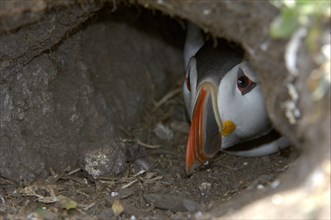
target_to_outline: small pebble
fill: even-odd
[[[125,189],[121,189],[119,192],[119,195],[120,199],[125,199],[133,195],[134,191],[130,188],[123,188]]]
[[[114,142],[108,145],[101,147],[87,153],[81,158],[80,163],[80,167],[95,179],[99,178],[101,176],[106,176],[110,177],[117,176],[124,172],[126,168],[126,148],[122,143]]]
[[[248,162],[244,162],[243,165],[246,166],[248,165]]]
[[[114,218],[114,213],[112,209],[105,209],[103,210],[102,210],[98,216],[98,219],[102,220],[106,220]]]
[[[272,182],[271,186],[274,190],[276,188],[280,185],[280,181],[278,180],[276,180]]]
[[[119,216],[124,210],[124,208],[120,201],[119,200],[115,200],[113,204],[112,205],[112,211],[114,212],[115,216]]]
[[[317,170],[316,169],[310,177],[310,181],[308,181],[308,182],[312,188],[316,188],[321,186],[323,184],[325,177],[323,171],[320,169]]]
[[[111,192],[111,196],[114,197],[118,196],[120,194],[117,192]]]
[[[199,187],[198,187],[200,191],[204,191],[212,189],[211,188],[211,183],[207,182],[202,182]]]
[[[204,9],[203,12],[204,15],[209,15],[211,12],[212,11],[208,9]]]
[[[17,116],[18,121],[19,120],[23,120],[25,116],[25,113],[23,112],[19,112]]]
[[[274,205],[278,205],[282,204],[283,200],[283,197],[281,195],[277,194],[272,197],[272,202]]]
[[[151,170],[152,164],[151,166],[151,162],[149,158],[145,157],[146,158],[140,158],[136,159],[133,163],[133,166],[136,171],[147,171]]]
[[[203,213],[200,211],[196,212],[194,215],[195,219],[199,220],[210,219],[211,219],[211,217],[209,213]]]
[[[157,137],[158,137],[163,140],[167,140],[169,141],[173,139],[174,137],[173,131],[167,126],[163,125],[163,123],[159,122],[154,129],[155,130],[153,130]]]
[[[203,215],[201,211],[199,211],[195,213],[195,218],[199,219],[203,217]]]
[[[262,184],[258,184],[260,185],[257,185],[257,189],[262,190],[260,189],[264,189],[264,186]]]

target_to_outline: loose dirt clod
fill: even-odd
[[[166,194],[151,193],[153,194],[145,194],[144,197],[145,200],[154,207],[166,210],[169,210],[173,212],[181,212],[190,211],[190,212],[199,210],[201,206],[197,202],[187,198],[183,198],[178,196]]]
[[[61,195],[58,197],[58,202],[60,207],[63,209],[68,210],[72,209],[76,209],[78,204],[76,204],[78,203],[69,198]]]
[[[154,131],[154,132],[157,136],[158,137],[163,140],[171,141],[172,140],[174,136],[173,132],[169,127],[164,125],[163,123],[159,122],[156,126],[153,131]]]
[[[86,153],[81,161],[81,168],[94,178],[98,178],[101,176],[118,176],[123,173],[126,167],[125,165],[126,163],[125,145],[121,143],[113,141],[112,146],[106,146],[100,149],[99,149]]]
[[[124,210],[124,208],[120,201],[119,200],[115,200],[112,206],[112,209],[115,215],[115,216],[119,216]]]

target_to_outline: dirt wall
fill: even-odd
[[[281,10],[268,2],[254,1],[186,1],[165,0],[157,1],[142,0],[130,1],[47,1],[39,0],[34,2],[2,1],[0,19],[0,148],[0,175],[9,179],[28,182],[45,175],[49,168],[59,169],[74,164],[86,152],[104,146],[117,145],[115,139],[121,126],[134,125],[142,113],[141,106],[148,102],[150,94],[162,94],[172,82],[172,75],[182,71],[182,51],[184,29],[179,26],[186,19],[195,23],[215,37],[221,37],[238,42],[247,51],[247,56],[257,73],[263,89],[269,115],[277,130],[290,138],[301,155],[297,161],[279,180],[280,186],[263,199],[250,203],[257,192],[253,191],[214,208],[204,215],[200,213],[196,218],[227,216],[231,218],[267,218],[272,217],[315,218],[329,216],[330,168],[330,57],[321,61],[323,46],[330,45],[330,19],[313,19],[310,25],[300,27],[287,38],[275,39],[270,36],[270,26]],[[98,20],[97,15],[103,7],[109,7],[104,14],[113,14],[112,18]],[[133,15],[120,10],[120,5],[128,6],[137,10]],[[149,14],[141,24],[135,16],[146,13],[140,7],[146,8]],[[243,205],[250,204],[239,213],[230,208],[239,203]],[[152,19],[155,11],[164,13],[167,19]],[[320,30],[313,39],[308,33],[314,29]],[[309,47],[308,40],[313,40],[313,49]],[[267,213],[261,210],[274,210]]]

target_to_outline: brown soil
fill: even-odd
[[[232,156],[221,152],[216,158],[189,177],[185,175],[184,168],[185,148],[189,125],[184,110],[179,82],[175,87],[166,98],[154,104],[144,115],[142,123],[133,128],[123,128],[123,135],[120,141],[126,143],[128,148],[128,169],[122,177],[114,178],[105,177],[95,180],[88,176],[77,167],[72,167],[57,173],[52,170],[52,175],[33,184],[24,187],[20,187],[9,181],[0,178],[0,219],[22,219],[36,217],[36,219],[55,219],[59,218],[80,219],[109,219],[115,216],[134,219],[146,219],[191,218],[193,214],[198,218],[202,211],[209,210],[225,202],[231,202],[231,198],[238,196],[250,190],[265,192],[269,189],[277,187],[277,179],[297,157],[297,153],[291,148],[274,155],[255,158],[245,158]],[[170,140],[162,140],[155,134],[154,129],[159,122],[169,127],[175,136]],[[139,172],[140,169],[149,169],[145,172]],[[233,204],[233,208],[238,208],[239,204]]]

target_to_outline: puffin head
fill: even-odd
[[[219,41],[216,48],[211,42],[207,42],[190,58],[186,68],[185,81],[183,84],[183,91],[185,104],[191,123],[187,145],[186,162],[186,173],[189,174],[197,167],[216,154],[219,150],[232,151],[232,148],[239,148],[241,153],[246,151],[239,145],[244,142],[256,142],[256,140],[267,135],[272,130],[265,106],[261,89],[256,75],[248,63],[244,58],[244,53],[241,48],[225,41]],[[248,151],[252,149],[245,149]]]

